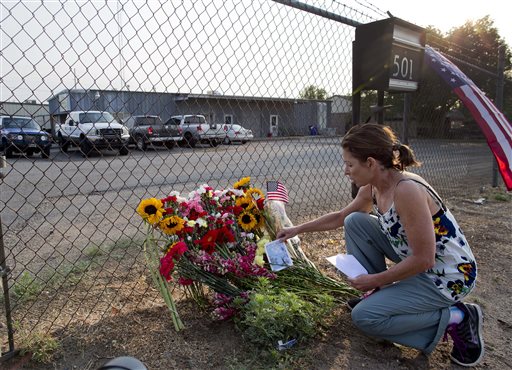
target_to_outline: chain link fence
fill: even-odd
[[[388,18],[385,12],[364,1],[313,3],[316,13],[287,6],[285,1],[258,1],[251,2],[217,1],[190,2],[176,1],[150,2],[125,1],[107,2],[1,2],[2,74],[0,116],[27,116],[36,119],[51,136],[52,145],[48,155],[29,145],[22,153],[3,147],[7,162],[0,180],[0,242],[3,290],[0,315],[6,317],[6,325],[0,325],[2,354],[13,354],[17,331],[52,332],[62,336],[70,326],[88,325],[123,310],[143,309],[160,301],[149,281],[141,249],[144,237],[141,220],[134,212],[141,198],[163,197],[173,190],[186,193],[205,183],[222,189],[249,175],[254,185],[264,188],[266,181],[278,179],[287,186],[290,197],[287,213],[296,222],[340,208],[351,200],[351,185],[343,175],[340,141],[351,122],[352,48],[356,24]],[[409,127],[403,128],[403,94],[386,94],[385,103],[391,105],[383,119],[407,139],[424,165],[418,171],[445,196],[459,192],[462,183],[470,190],[491,182],[493,158],[475,123],[461,110],[441,111],[423,98],[433,94],[457,101],[446,85],[424,83],[418,93],[413,93]],[[68,143],[58,134],[70,126],[70,112],[108,112],[117,120],[136,129],[135,116],[170,125],[174,118],[179,140],[141,141],[133,134],[129,143],[107,142],[104,148],[87,147],[83,137]],[[361,120],[374,120],[375,93],[365,92],[362,97]],[[188,116],[203,117],[208,127],[198,135],[179,126]],[[492,72],[484,75],[491,94],[496,84],[493,67],[483,66]],[[146,140],[158,128],[143,126]],[[429,42],[437,48],[444,45],[433,37]]]

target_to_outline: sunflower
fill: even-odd
[[[148,199],[142,200],[137,208],[137,212],[143,219],[147,221],[151,224],[155,224],[159,222],[164,212],[163,204],[162,204],[161,200],[154,198],[150,198]]]
[[[253,215],[256,221],[255,229],[262,229],[265,225],[265,220],[263,215],[259,212],[253,212]]]
[[[250,182],[250,177],[244,177],[234,184],[234,189],[240,189],[248,186]]]
[[[160,229],[166,234],[169,235],[173,235],[180,231],[184,228],[185,224],[185,220],[181,218],[178,216],[169,216],[171,217],[164,218],[159,224]]]
[[[250,213],[250,212],[244,211],[237,218],[238,223],[245,231],[249,232],[257,225],[257,221],[253,214]]]
[[[247,197],[251,197],[256,200],[260,199],[264,199],[264,195],[262,191],[260,189],[256,188],[251,188],[246,191],[246,195]]]
[[[245,196],[244,197],[240,197],[236,199],[236,203],[235,201],[236,206],[241,207],[245,210],[248,210],[254,208],[254,203],[251,197]]]

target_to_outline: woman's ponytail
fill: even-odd
[[[392,150],[398,152],[398,156],[395,156],[394,167],[402,171],[409,167],[417,167],[422,164],[416,160],[413,150],[409,146],[405,145],[398,141],[393,144]]]

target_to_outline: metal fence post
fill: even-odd
[[[404,98],[403,122],[402,129],[402,137],[401,139],[404,144],[408,145],[409,143],[408,131],[409,127],[409,117],[411,101],[411,94],[407,92],[403,94]]]
[[[8,340],[9,350],[6,354],[2,353],[0,354],[2,359],[10,357],[14,354],[14,341],[10,302],[9,296],[9,292],[8,279],[9,269],[6,263],[6,258],[4,248],[3,235],[1,217],[0,215],[0,276],[2,280],[2,284],[4,297],[4,304],[6,313],[6,317],[8,336]]]

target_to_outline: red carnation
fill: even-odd
[[[177,242],[172,248],[169,253],[172,255],[173,259],[178,260],[188,249],[185,243],[183,242]]]
[[[235,241],[235,237],[233,233],[228,227],[224,226],[222,228],[218,229],[217,240],[220,243],[229,242],[233,242]]]
[[[234,206],[233,209],[233,213],[237,216],[241,214],[244,210],[244,208],[240,206]]]
[[[200,239],[195,241],[195,243],[201,245],[201,249],[205,250],[208,254],[212,254],[215,250],[215,244],[217,239],[218,233],[218,229],[213,229],[215,230],[210,230]]]
[[[188,286],[193,284],[193,280],[191,279],[181,277],[178,279],[178,283],[184,286]]]
[[[259,210],[263,210],[264,208],[264,203],[265,199],[263,198],[259,198],[257,201],[257,206]]]
[[[174,268],[174,266],[173,257],[171,253],[167,253],[164,257],[160,259],[160,268],[159,270],[161,275],[168,281],[172,280],[172,279],[171,275]]]

